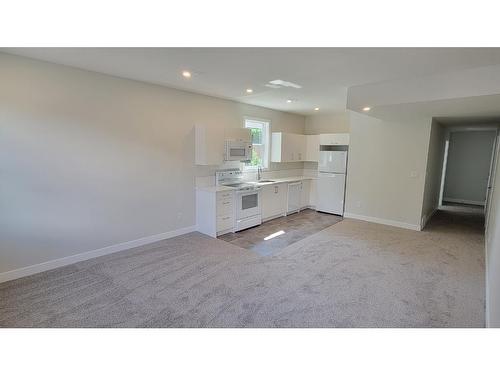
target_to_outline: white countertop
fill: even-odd
[[[262,178],[265,180],[272,180],[272,182],[267,182],[261,183],[250,181],[245,182],[252,183],[256,183],[260,186],[264,186],[282,183],[289,183],[301,181],[306,180],[310,180],[317,179],[316,177],[302,176],[293,176],[295,177],[273,178]],[[209,192],[213,192],[226,191],[237,190],[234,188],[221,185],[216,186],[203,186],[197,187],[195,189]]]
[[[289,183],[301,181],[305,180],[309,180],[316,179],[316,177],[302,176],[294,176],[294,177],[274,178],[263,178],[263,180],[267,180],[268,179],[274,181],[272,182],[256,183],[261,186],[276,184],[283,183]]]
[[[195,188],[198,190],[210,192],[229,191],[234,190],[236,189],[232,187],[222,186],[224,185],[220,185],[216,186],[200,186]]]

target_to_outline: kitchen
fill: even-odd
[[[212,237],[216,237],[258,226],[277,218],[283,217],[309,209],[342,217],[344,210],[344,205],[349,139],[349,133],[308,135],[283,132],[264,132],[263,138],[270,139],[269,158],[272,163],[286,163],[309,162],[315,169],[290,170],[283,175],[282,171],[262,171],[261,166],[248,166],[255,157],[255,148],[260,146],[261,140],[256,140],[251,129],[241,128],[224,131],[223,142],[217,136],[218,142],[210,143],[215,137],[208,135],[203,126],[197,125],[195,129],[195,163],[201,166],[216,154],[221,160],[213,178],[205,180],[205,184],[198,184],[196,188],[196,216],[197,230]]]

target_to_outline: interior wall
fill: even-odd
[[[330,114],[317,114],[306,117],[305,122],[305,134],[312,135],[317,134],[340,133],[348,133],[350,130],[350,111],[345,111],[345,112]]]
[[[346,194],[346,216],[371,219],[389,224],[399,225],[418,230],[420,226],[429,135],[431,128],[431,119],[417,119],[395,122],[382,120],[357,113],[351,111],[350,140]]]
[[[271,120],[272,131],[304,132],[305,118],[301,116],[105,75],[0,53],[0,273],[120,243],[195,225],[195,176],[206,173],[207,168],[194,167],[194,125],[199,122],[212,127],[242,127],[244,115]]]
[[[439,205],[439,200],[443,167],[446,139],[446,131],[444,127],[436,121],[432,120],[429,142],[425,180],[424,195],[422,211],[422,227],[425,225]]]
[[[500,328],[500,165],[498,153],[500,149],[500,144],[497,143],[497,160],[496,169],[493,182],[493,190],[491,196],[489,218],[486,229],[486,302],[486,319],[488,327]]]
[[[447,201],[481,205],[485,202],[493,145],[496,134],[494,131],[455,131],[450,133],[443,199]]]

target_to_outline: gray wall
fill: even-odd
[[[465,203],[478,204],[484,204],[486,197],[486,193],[492,152],[495,135],[494,131],[459,131],[450,133],[450,135],[443,199]]]
[[[185,92],[0,53],[0,273],[129,241],[192,226],[195,222],[195,178],[198,173],[204,175],[210,168],[194,168],[194,125],[198,122],[215,127],[242,127],[244,115],[270,119],[273,131],[304,132],[305,117]]]
[[[427,223],[434,211],[438,208],[444,157],[446,138],[446,131],[444,127],[434,120],[432,122],[429,143],[425,181],[425,186],[422,213],[422,228]]]
[[[346,197],[346,215],[361,218],[376,219],[386,224],[402,226],[414,229],[420,229],[427,155],[431,120],[424,118],[408,119],[404,121],[389,121],[378,119],[373,117],[351,112],[350,117],[350,139]]]
[[[311,115],[306,117],[305,124],[305,134],[318,134],[341,133],[349,133],[350,129],[350,111],[344,111],[346,112],[327,114],[317,114]]]

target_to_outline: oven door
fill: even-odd
[[[238,220],[256,216],[261,214],[260,197],[260,190],[253,190],[249,191],[237,191],[237,218]]]

